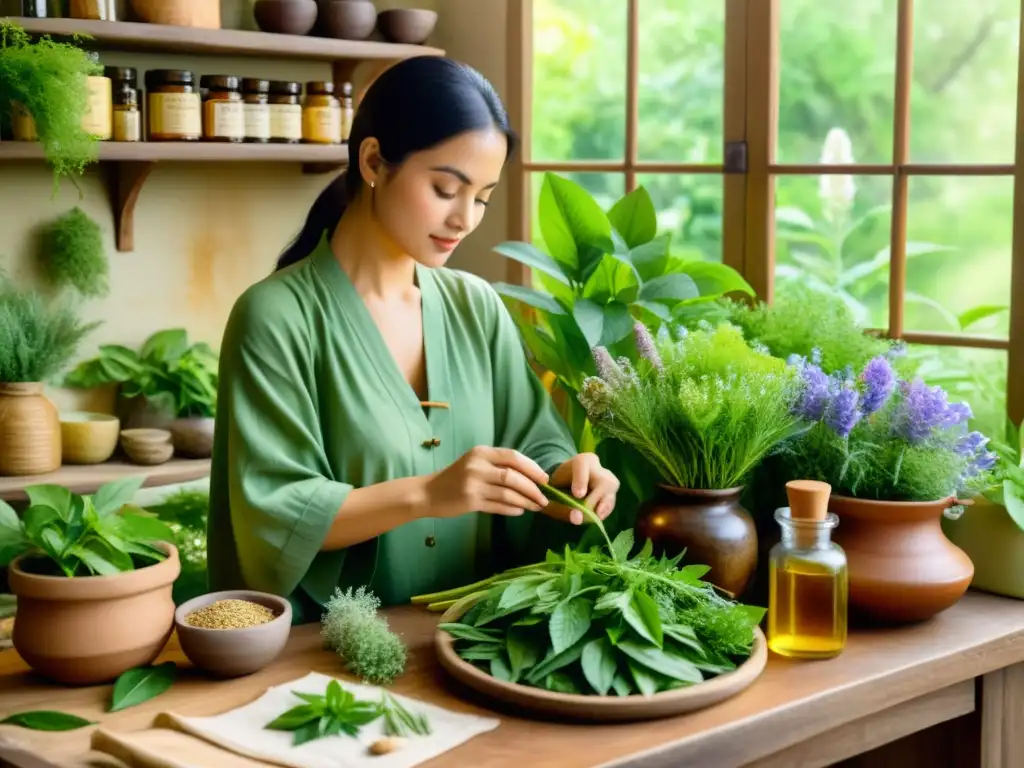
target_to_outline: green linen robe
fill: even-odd
[[[290,597],[298,622],[317,620],[336,587],[368,585],[386,606],[407,601],[411,596],[468,583],[522,560],[529,548],[532,557],[542,557],[545,541],[570,535],[569,524],[528,512],[515,519],[474,512],[450,519],[423,518],[342,551],[320,551],[325,537],[351,489],[441,470],[478,444],[516,448],[549,472],[576,454],[571,436],[526,358],[516,326],[494,289],[484,279],[452,269],[415,268],[421,296],[429,401],[447,403],[451,407],[424,409],[394,360],[366,306],[324,239],[314,255],[251,286],[234,306],[223,338],[208,533],[208,566],[211,589],[250,588]]]

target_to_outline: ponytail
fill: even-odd
[[[279,258],[275,272],[283,269],[311,255],[320,243],[326,231],[328,237],[332,236],[349,201],[347,190],[350,186],[346,183],[347,169],[321,192],[311,208],[300,233]]]

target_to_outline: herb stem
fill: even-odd
[[[562,491],[547,484],[540,484],[540,488],[548,498],[555,502],[571,508],[580,511],[584,518],[598,527],[602,534],[608,547],[609,554],[614,554],[612,543],[602,522],[595,512],[583,503]]]

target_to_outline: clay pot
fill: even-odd
[[[62,449],[60,420],[58,410],[44,394],[44,383],[0,383],[0,476],[19,476],[45,474],[60,469]]]
[[[131,0],[133,10],[141,21],[155,24],[215,29],[221,28],[221,3],[208,0]]]
[[[377,14],[374,4],[369,0],[318,0],[320,27],[327,36],[338,39],[361,40],[370,36],[376,26]]]
[[[832,537],[846,552],[849,570],[849,603],[851,612],[871,621],[887,623],[905,623],[925,620],[955,604],[965,593],[973,579],[974,568],[970,558],[944,535],[941,525],[944,510],[956,504],[955,498],[924,502],[875,501],[832,495],[828,509],[839,516],[840,522]]]
[[[981,497],[958,519],[954,520],[943,517],[941,523],[943,531],[950,540],[970,557],[975,569],[970,588],[1024,600],[1024,532],[1013,520],[1005,507]]]
[[[215,422],[214,418],[180,418],[171,422],[168,427],[172,435],[175,454],[181,457],[190,458],[209,458],[212,454],[214,435]]]
[[[25,555],[11,562],[8,575],[10,589],[17,599],[17,612],[12,638],[14,646],[24,661],[37,672],[59,683],[79,685],[92,685],[111,681],[129,669],[151,663],[160,653],[172,633],[175,607],[172,597],[172,584],[181,572],[177,548],[161,541],[158,545],[169,555],[164,561],[109,576],[78,576],[72,577],[33,574]]]
[[[643,503],[638,510],[634,531],[635,540],[640,543],[651,539],[655,555],[674,556],[686,549],[682,564],[704,564],[711,568],[704,579],[737,596],[744,594],[757,564],[757,535],[753,520],[739,502],[742,487],[720,490],[681,489],[660,484],[654,497]]]
[[[318,13],[318,7],[315,0],[257,0],[253,8],[255,21],[263,32],[297,35],[306,35],[311,31],[317,19]]]
[[[66,413],[60,415],[62,455],[62,464],[92,465],[106,462],[113,454],[117,447],[120,430],[120,423],[117,417],[108,414],[82,411]]]
[[[437,21],[438,15],[436,11],[424,9],[391,9],[378,13],[377,26],[385,40],[395,43],[419,45],[425,43],[433,31]]]
[[[160,465],[170,460],[175,452],[171,433],[167,430],[148,428],[122,430],[120,437],[120,443],[123,450],[131,462],[140,465]]]

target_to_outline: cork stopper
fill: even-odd
[[[790,506],[790,519],[813,520],[826,520],[831,486],[825,482],[810,480],[792,480],[785,485]]]

